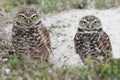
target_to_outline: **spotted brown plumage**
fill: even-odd
[[[100,62],[105,62],[105,63],[109,61],[109,60],[112,56],[112,49],[109,37],[103,30],[101,26],[102,26],[101,23],[100,19],[97,17],[90,15],[83,17],[80,21],[80,26],[78,28],[77,33],[76,33],[74,38],[75,50],[76,52],[80,57],[83,62],[85,62],[85,59],[90,56],[93,60]]]
[[[48,60],[49,56],[52,52],[51,46],[50,44],[50,40],[49,33],[46,27],[44,26],[39,18],[39,15],[35,9],[27,8],[23,8],[25,9],[20,10],[17,14],[15,18],[12,30],[12,42],[13,46],[17,53],[21,54],[25,59],[29,59],[30,58],[35,60],[39,62],[42,62]]]

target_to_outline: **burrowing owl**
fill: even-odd
[[[103,31],[101,22],[99,18],[95,16],[89,15],[84,17],[80,20],[78,29],[76,35],[75,33],[74,41],[76,53],[79,54],[80,57],[83,62],[85,62],[85,59],[89,56],[94,60],[98,62],[105,62],[105,63],[109,61],[109,60],[112,55],[112,49],[111,45],[110,40],[107,34]]]
[[[35,9],[29,8],[25,8],[21,10],[16,14],[14,21],[12,31],[12,42],[14,49],[26,59],[30,58],[40,62],[46,61],[51,53],[52,53],[50,42],[49,33],[48,31],[44,26],[41,21],[39,17],[39,15]]]

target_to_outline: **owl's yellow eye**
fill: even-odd
[[[31,19],[36,19],[38,17],[35,15],[31,17],[33,18]]]
[[[96,21],[92,24],[97,25],[99,24],[99,21]]]
[[[80,22],[84,25],[87,25],[87,22],[85,21]]]
[[[26,17],[22,15],[21,14],[20,19],[25,19]]]

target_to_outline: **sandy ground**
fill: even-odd
[[[78,27],[79,21],[81,18],[82,17],[86,15],[94,15],[100,18],[102,22],[104,31],[107,32],[110,38],[112,44],[113,52],[113,57],[115,58],[119,58],[120,56],[119,50],[120,50],[120,18],[120,9],[116,9],[102,10],[95,10],[91,9],[87,10],[73,10],[75,9],[68,11],[64,11],[60,13],[56,14],[48,15],[42,18],[42,21],[45,26],[52,32],[50,33],[52,45],[53,51],[53,56],[52,54],[49,60],[57,66],[62,66],[63,64],[72,65],[78,65],[78,66],[82,64],[80,59],[78,55],[75,53],[73,39]],[[11,27],[9,27],[13,25],[10,25],[4,29],[7,31],[8,34],[11,30]],[[54,25],[54,28],[49,27],[52,25]],[[10,37],[10,34],[9,35]]]

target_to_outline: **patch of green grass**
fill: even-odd
[[[96,9],[106,9],[114,7],[119,7],[120,3],[120,0],[94,0],[95,4],[94,5]]]
[[[0,8],[5,8],[5,10],[10,11],[15,11],[19,9],[19,8],[28,7],[36,8],[38,10],[42,11],[44,13],[55,12],[53,11],[58,12],[59,12],[66,9],[77,8],[81,9],[88,8],[86,7],[91,5],[91,4],[97,9],[105,9],[109,7],[114,7],[119,6],[120,2],[120,0],[114,0],[116,1],[110,0],[92,0],[92,2],[88,0],[0,0]],[[93,2],[94,4],[91,3]]]
[[[24,7],[30,7],[39,9],[43,12],[46,13],[55,11],[59,11],[58,12],[65,9],[69,9],[71,7],[75,4],[78,3],[76,4],[81,3],[81,0],[80,1],[78,0],[3,0],[5,1],[1,0],[0,1],[0,7],[3,7],[8,10],[12,9],[12,11],[14,7],[14,9],[17,8],[18,9]]]
[[[117,0],[114,2],[117,7],[120,7],[120,0]]]
[[[100,9],[104,9],[107,3],[106,4],[107,0],[95,0],[95,5],[94,3],[95,7],[95,8]]]
[[[99,80],[97,79],[104,80],[115,80],[113,79],[119,80],[120,78],[120,63],[119,65],[120,59],[111,59],[111,61],[107,64],[99,63],[98,65],[94,66],[91,60],[88,59],[86,66],[78,67],[71,67],[67,65],[63,65],[65,66],[61,68],[53,68],[54,65],[49,63],[37,63],[33,61],[24,61],[21,56],[20,56],[16,54],[9,56],[9,61],[6,63],[1,63],[0,68],[0,73],[1,75],[0,80],[3,80],[5,76],[8,80],[29,80],[27,79],[36,80],[66,80],[70,79],[71,80],[90,80],[88,79],[95,80]],[[5,69],[8,68],[11,70],[9,74],[7,74],[4,72],[4,68]]]
[[[99,73],[99,76],[105,78],[107,80],[109,78],[116,79],[114,78],[120,79],[120,73],[119,75],[120,71],[119,67],[120,69],[120,63],[119,65],[120,59],[112,59],[109,64],[99,64],[97,68],[97,71],[95,72]]]

